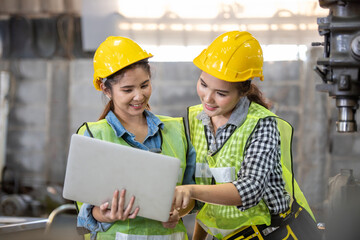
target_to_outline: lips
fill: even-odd
[[[143,104],[141,103],[139,104],[130,104],[131,107],[135,109],[141,109]]]
[[[212,111],[216,110],[216,107],[213,107],[206,104],[204,104],[204,106],[207,110]]]

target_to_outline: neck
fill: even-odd
[[[121,117],[117,116],[120,122],[127,131],[135,135],[135,140],[141,143],[144,141],[148,133],[148,129],[147,122],[146,118],[144,114],[139,115],[141,116],[130,116],[123,118],[125,117],[119,118]]]
[[[219,116],[215,116],[210,118],[211,120],[212,126],[213,124],[214,133],[216,133],[217,129],[222,126],[226,124],[228,121],[230,117],[231,116],[227,116],[221,115]]]

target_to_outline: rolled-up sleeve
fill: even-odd
[[[242,211],[243,211],[257,205],[263,197],[268,184],[270,173],[278,163],[280,158],[280,139],[278,130],[276,120],[271,118],[260,119],[254,132],[250,138],[245,149],[243,162],[238,173],[238,179],[233,182],[238,191],[242,201],[242,205],[237,208]]]
[[[186,164],[186,168],[185,170],[182,184],[186,185],[187,184],[195,184],[195,175],[196,157],[196,153],[194,148],[190,141],[189,144],[189,148],[187,154]]]
[[[93,217],[92,213],[93,205],[85,204],[85,203],[81,206],[77,219],[77,226],[79,227],[83,227],[89,230],[91,234],[91,239],[95,239],[96,235],[96,232],[104,232],[108,230],[111,227],[113,223],[107,223],[99,222]]]

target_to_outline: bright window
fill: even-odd
[[[224,32],[233,30],[248,31],[254,35],[262,45],[265,61],[305,60],[307,49],[312,42],[322,41],[322,37],[318,34],[316,18],[328,15],[328,9],[321,9],[318,0],[186,0],[179,1],[159,0],[101,0],[83,0],[83,43],[84,49],[95,50],[100,43],[109,35],[118,35],[128,37],[136,41],[145,49],[155,55],[152,61],[191,61],[217,36]]]

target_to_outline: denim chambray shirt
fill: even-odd
[[[161,149],[161,139],[160,130],[163,129],[163,124],[158,117],[146,109],[144,113],[145,113],[148,127],[148,133],[143,143],[141,143],[135,140],[135,135],[129,132],[125,129],[112,111],[109,111],[105,118],[112,128],[117,137],[121,137],[134,147],[145,150],[149,151],[153,151],[156,149]],[[92,208],[95,206],[84,203],[81,208],[78,215],[77,222],[77,227],[83,227],[87,229],[91,232],[91,239],[96,239],[96,232],[102,232],[106,231],[111,227],[113,223],[107,223],[99,222],[93,218],[92,213]],[[187,155],[187,162],[183,180],[183,184],[195,184],[194,176],[195,172],[195,168],[196,156],[195,149],[189,141],[189,149]],[[89,137],[89,133],[86,131],[84,135]]]

